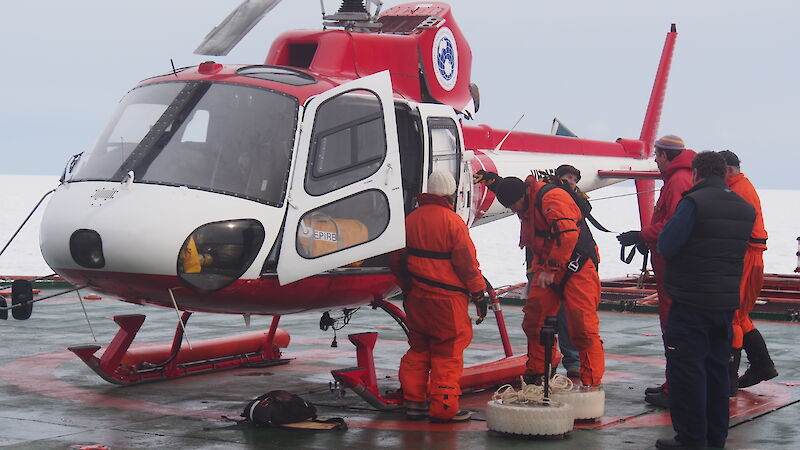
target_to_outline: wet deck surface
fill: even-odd
[[[402,331],[387,314],[362,307],[338,336],[339,348],[330,348],[332,333],[318,330],[318,313],[282,317],[281,326],[293,336],[285,356],[297,358],[287,365],[263,368],[246,368],[155,383],[123,387],[106,383],[67,350],[66,346],[93,342],[79,302],[73,297],[37,303],[30,321],[0,321],[0,424],[0,446],[15,448],[68,448],[75,445],[102,444],[112,448],[249,448],[262,447],[313,448],[528,448],[532,442],[488,434],[482,412],[491,392],[465,394],[461,405],[477,411],[475,419],[466,424],[435,425],[424,422],[406,422],[402,414],[377,412],[351,392],[339,399],[329,390],[330,370],[356,365],[355,349],[345,335],[374,330],[381,333],[375,351],[378,377],[382,390],[398,388],[396,373],[400,358],[407,347]],[[559,449],[652,449],[656,438],[673,436],[668,412],[643,403],[643,388],[661,382],[664,367],[657,318],[651,315],[601,313],[601,331],[607,354],[605,417],[595,423],[580,425],[563,440],[536,441],[537,447]],[[795,348],[800,337],[800,327],[790,323],[758,322],[781,376],[740,393],[732,402],[732,419],[727,449],[796,448],[800,443],[800,369]],[[351,429],[341,432],[313,432],[273,429],[255,429],[225,421],[221,416],[237,417],[249,399],[276,388],[294,392],[318,405],[320,417],[345,417]],[[121,314],[147,314],[147,319],[135,342],[169,342],[177,319],[174,311],[142,307],[105,300],[84,302],[100,345],[110,342],[118,327],[109,318]],[[270,318],[254,317],[249,330],[244,328],[242,317],[195,314],[188,324],[188,338],[193,341],[267,328]],[[497,359],[503,355],[495,322],[491,318],[475,328],[475,338],[465,357],[468,365]],[[515,355],[525,351],[519,307],[504,308]]]

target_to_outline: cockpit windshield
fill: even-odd
[[[81,157],[68,181],[91,181],[98,180],[121,181],[128,172],[133,171],[135,182],[183,186],[236,195],[276,206],[282,205],[285,193],[297,120],[298,104],[294,97],[261,88],[231,84],[192,81],[188,82],[169,82],[143,86],[133,90],[122,100],[109,123],[92,148]]]

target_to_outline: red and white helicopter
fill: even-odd
[[[46,262],[64,279],[127,302],[177,308],[187,317],[191,311],[275,316],[259,356],[265,361],[279,358],[277,322],[280,315],[312,311],[324,312],[376,303],[401,320],[403,312],[384,300],[398,291],[387,265],[387,253],[404,246],[404,219],[434,168],[451,171],[458,183],[456,210],[471,227],[511,215],[482,184],[472,185],[472,174],[480,168],[523,178],[533,170],[548,171],[565,162],[582,170],[581,189],[588,191],[636,177],[642,221],[647,222],[652,209],[655,165],[651,158],[676,32],[668,33],[640,137],[609,142],[495,129],[486,125],[467,125],[479,110],[478,92],[470,77],[473,56],[448,3],[412,2],[381,10],[381,1],[343,0],[337,13],[325,16],[323,29],[285,32],[276,39],[262,64],[223,65],[210,61],[142,81],[124,97],[94,146],[71,160],[43,215],[40,247]],[[100,360],[93,355],[98,345],[71,348],[104,378],[115,383],[131,383],[186,374],[174,357],[154,371],[124,370],[133,350],[127,348],[145,316],[116,317],[122,329]],[[246,0],[207,36],[195,53],[224,56],[278,0]],[[170,353],[177,354],[181,342],[180,327]]]

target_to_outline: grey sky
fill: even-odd
[[[522,113],[527,114],[517,129],[546,133],[555,115],[582,137],[606,140],[638,136],[663,42],[670,23],[677,23],[679,34],[659,134],[674,133],[682,136],[690,147],[699,150],[728,148],[740,154],[743,169],[759,188],[798,189],[799,181],[774,167],[793,167],[797,158],[800,90],[797,80],[800,7],[794,1],[692,1],[498,0],[492,1],[452,0],[456,19],[469,40],[473,53],[473,80],[480,86],[482,103],[476,122],[508,129]],[[141,79],[170,71],[170,57],[178,67],[197,64],[205,59],[192,53],[207,32],[239,4],[239,0],[138,0],[134,2],[41,0],[29,2],[5,2],[0,30],[7,64],[0,85],[0,119],[2,174],[59,174],[70,155],[83,151],[99,132],[120,98]],[[288,29],[321,27],[318,0],[283,0],[228,56],[214,58],[223,63],[261,63],[275,35]],[[338,7],[339,1],[326,1],[329,12]],[[402,2],[385,1],[385,8]]]

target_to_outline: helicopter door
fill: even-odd
[[[418,108],[421,117],[426,138],[425,144],[427,159],[429,163],[426,177],[435,170],[443,170],[452,173],[457,185],[457,196],[455,210],[466,222],[469,217],[469,211],[471,191],[471,175],[468,165],[462,164],[463,144],[463,138],[458,119],[453,108],[445,105],[419,104]]]
[[[288,207],[277,272],[281,285],[329,270],[348,265],[357,266],[361,260],[401,248],[405,245],[404,212],[398,142],[390,74],[386,71],[347,83],[310,99],[304,108],[295,166],[287,199]]]

